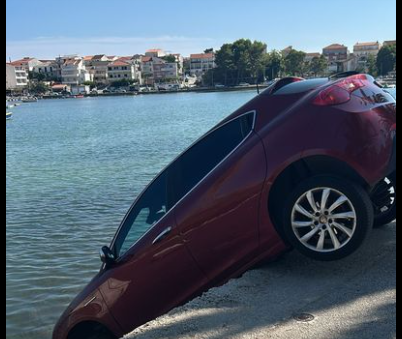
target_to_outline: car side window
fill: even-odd
[[[114,248],[116,256],[121,257],[153,227],[186,195],[232,152],[249,136],[254,126],[255,114],[253,113],[242,116],[212,131],[182,155],[153,181],[140,197],[131,210],[125,220],[117,236]]]
[[[122,229],[118,237],[116,245],[116,251],[119,257],[123,255],[146,233],[156,224],[160,221],[172,206],[169,200],[168,170],[166,170],[150,185],[136,203],[128,215],[125,221]]]
[[[186,195],[233,151],[243,142],[251,132],[253,128],[255,115],[254,113],[249,113],[238,118],[224,125],[213,131],[197,143],[179,158],[175,166],[176,184],[175,186],[176,200],[179,201]]]

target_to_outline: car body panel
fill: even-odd
[[[180,234],[180,230],[176,226],[174,213],[170,213],[164,218],[134,246],[120,262],[105,271],[102,284],[100,289],[111,312],[126,333],[139,326],[165,313],[197,291],[203,285],[207,283],[206,278],[189,253]],[[154,240],[166,229],[172,227],[173,231],[161,242],[153,244]],[[158,278],[155,277],[155,272],[158,272]]]
[[[259,225],[258,217],[260,205],[260,196],[266,173],[266,166],[265,153],[260,139],[254,132],[228,159],[185,199],[177,207],[177,222],[180,226],[185,242],[196,261],[211,280],[217,277],[220,273],[233,271],[258,254],[259,236]],[[241,187],[237,184],[241,182]]]

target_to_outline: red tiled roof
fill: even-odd
[[[212,53],[205,53],[201,54],[193,54],[189,57],[192,59],[210,59],[214,58],[214,54]]]
[[[339,49],[348,48],[344,45],[338,44],[333,44],[324,48],[326,50],[335,50]]]
[[[99,60],[107,56],[104,54],[100,54],[102,55],[96,55],[91,58],[91,60]]]
[[[131,60],[134,58],[131,56],[125,56],[123,57],[119,57],[118,60],[127,61]]]
[[[129,66],[130,64],[121,59],[119,59],[115,61],[110,64],[112,66]]]
[[[60,84],[56,84],[52,86],[52,89],[63,89],[67,86],[66,85]]]
[[[372,46],[379,45],[381,44],[377,41],[378,42],[372,42],[358,43],[360,42],[356,43],[355,47],[366,46]]]
[[[306,56],[311,57],[320,57],[321,55],[321,53],[317,53],[319,52],[315,53],[307,53]]]
[[[146,52],[147,53],[154,53],[163,52],[163,50],[161,49],[151,49]]]
[[[145,62],[143,63],[150,62],[152,59],[152,57],[148,57],[146,56],[141,58],[141,62]]]
[[[19,60],[9,63],[13,66],[24,66],[28,65],[28,63],[36,59],[32,58],[25,58],[20,60]]]

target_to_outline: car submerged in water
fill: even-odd
[[[101,248],[102,270],[69,307],[56,326],[53,339],[117,339],[210,289],[240,275],[261,261],[274,259],[293,247],[312,259],[327,261],[342,259],[358,250],[374,226],[382,226],[396,219],[396,100],[377,85],[370,75],[344,74],[335,78],[310,80],[287,78],[278,81],[218,125],[189,148],[156,177],[137,199],[124,219],[110,247]]]

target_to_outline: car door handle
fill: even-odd
[[[172,232],[173,228],[171,227],[168,228],[163,231],[163,232],[158,235],[152,243],[152,245],[154,245],[162,241],[163,240]]]

